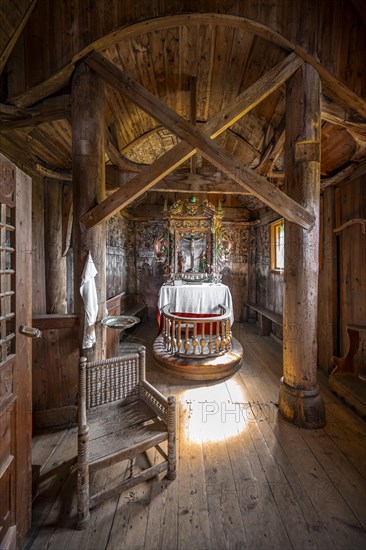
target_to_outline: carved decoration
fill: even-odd
[[[0,160],[0,201],[10,207],[14,207],[15,175],[15,169],[13,165],[9,162],[5,160]]]
[[[203,281],[221,281],[222,233],[222,219],[223,213],[220,203],[217,209],[207,198],[202,202],[197,202],[193,196],[189,201],[178,199],[169,209],[166,204],[163,211],[164,227],[162,232],[154,242],[154,253],[156,261],[163,264],[165,281],[179,279],[198,282]]]

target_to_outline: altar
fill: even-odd
[[[234,321],[232,298],[229,288],[225,285],[220,283],[216,284],[210,283],[203,283],[199,284],[185,284],[177,286],[169,285],[163,285],[160,289],[158,299],[158,322],[160,326],[161,313],[165,305],[170,304],[170,310],[175,314],[185,313],[190,315],[211,317],[215,315],[219,316],[221,314],[219,305],[225,306],[230,312],[230,324],[232,325]]]
[[[179,200],[169,207],[165,204],[163,213],[164,230],[154,243],[154,252],[157,261],[163,263],[164,282],[159,291],[157,309],[157,317],[160,331],[154,342],[153,354],[156,365],[164,372],[193,380],[218,380],[231,375],[240,368],[243,352],[240,342],[234,338],[231,328],[234,321],[232,297],[229,288],[221,283],[222,271],[225,261],[225,250],[222,244],[222,220],[223,212],[220,201],[216,207],[206,199],[201,203],[192,195],[189,200]]]

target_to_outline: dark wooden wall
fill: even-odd
[[[318,364],[327,373],[333,369],[332,356],[344,356],[348,350],[347,326],[351,324],[356,325],[366,325],[366,237],[361,224],[356,223],[345,228],[341,231],[335,233],[335,229],[352,220],[359,219],[366,219],[366,177],[363,176],[337,189],[332,188],[326,189],[322,197],[321,218],[319,296],[318,329],[318,341],[319,345]],[[355,370],[365,370],[365,332],[360,332],[360,346],[354,361]]]
[[[35,428],[43,428],[51,426],[66,425],[77,420],[77,395],[79,351],[78,332],[78,318],[72,315],[44,315],[33,315],[33,326],[42,330],[42,337],[33,341],[32,360],[32,382],[33,390],[32,394],[33,422]]]
[[[333,368],[332,355],[342,356],[346,354],[348,347],[347,324],[366,325],[366,236],[362,231],[362,225],[356,223],[336,234],[334,230],[352,219],[366,219],[366,175],[337,189],[331,188],[326,189],[322,196],[321,213],[320,254],[314,261],[319,261],[318,324],[318,366],[328,374]],[[284,285],[284,275],[270,272],[270,223],[279,217],[275,213],[263,212],[259,225],[252,227],[251,252],[252,259],[248,301],[257,303],[277,313],[282,313]],[[359,351],[355,359],[355,367],[362,372],[365,368],[365,333],[361,331]],[[273,323],[272,329],[277,336],[281,337],[281,329]]]
[[[253,226],[252,230],[251,249],[251,274],[248,301],[262,306],[279,314],[283,314],[284,274],[271,271],[270,250],[271,250],[270,235],[270,224],[280,218],[279,215],[272,211],[264,211],[261,215],[258,225]],[[282,328],[272,322],[272,330],[275,335],[282,338]]]
[[[163,221],[159,222],[135,222],[136,261],[136,292],[142,295],[147,305],[150,319],[156,315],[157,302],[159,289],[164,282],[163,275],[163,264],[156,261],[154,255],[153,246],[156,239],[162,234],[163,228]]]
[[[125,292],[126,294],[135,293],[136,289],[135,246],[134,222],[127,220],[122,214],[118,214],[107,221],[107,227],[106,268],[106,277],[107,299],[111,298],[118,294]]]
[[[339,233],[339,258],[338,263],[340,271],[339,283],[340,341],[340,356],[344,355],[347,351],[348,347],[347,325],[353,324],[366,326],[366,234],[362,232],[362,225],[357,223],[346,228]],[[339,197],[339,220],[341,225],[353,219],[366,219],[366,175],[340,188]],[[365,376],[366,365],[365,332],[361,332],[360,336],[361,340],[358,353],[353,361],[357,372],[360,368]]]
[[[233,301],[234,316],[236,321],[245,319],[245,305],[248,301],[249,285],[250,240],[250,226],[246,224],[225,223],[222,230],[224,245],[224,250],[226,248],[225,261],[222,273],[222,282],[228,286],[231,292]]]
[[[287,39],[297,44],[317,59],[331,72],[348,84],[350,88],[361,95],[366,95],[365,67],[363,63],[364,55],[352,55],[357,51],[366,53],[366,38],[362,19],[350,0],[332,0],[330,9],[329,0],[278,0],[255,2],[247,0],[204,0],[200,2],[193,0],[127,0],[123,2],[114,0],[39,0],[22,37],[11,56],[9,64],[9,95],[14,96],[44,80],[69,61],[81,50],[103,36],[121,27],[152,18],[195,12],[212,13],[244,17],[269,27]],[[24,65],[24,74],[18,69]]]
[[[32,179],[32,252],[32,279],[33,283],[32,294],[32,310],[33,314],[44,314],[46,310],[45,266],[44,226],[44,190],[43,177],[40,177]]]

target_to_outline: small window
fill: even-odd
[[[271,236],[271,270],[278,272],[283,272],[284,268],[284,220],[283,218],[271,224],[270,228]]]

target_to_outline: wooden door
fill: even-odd
[[[27,325],[31,324],[32,297],[31,272],[31,179],[4,157],[0,154],[0,342],[0,511],[0,547],[7,549],[20,547],[30,526],[31,514],[31,340],[18,333],[19,326],[23,324]]]

